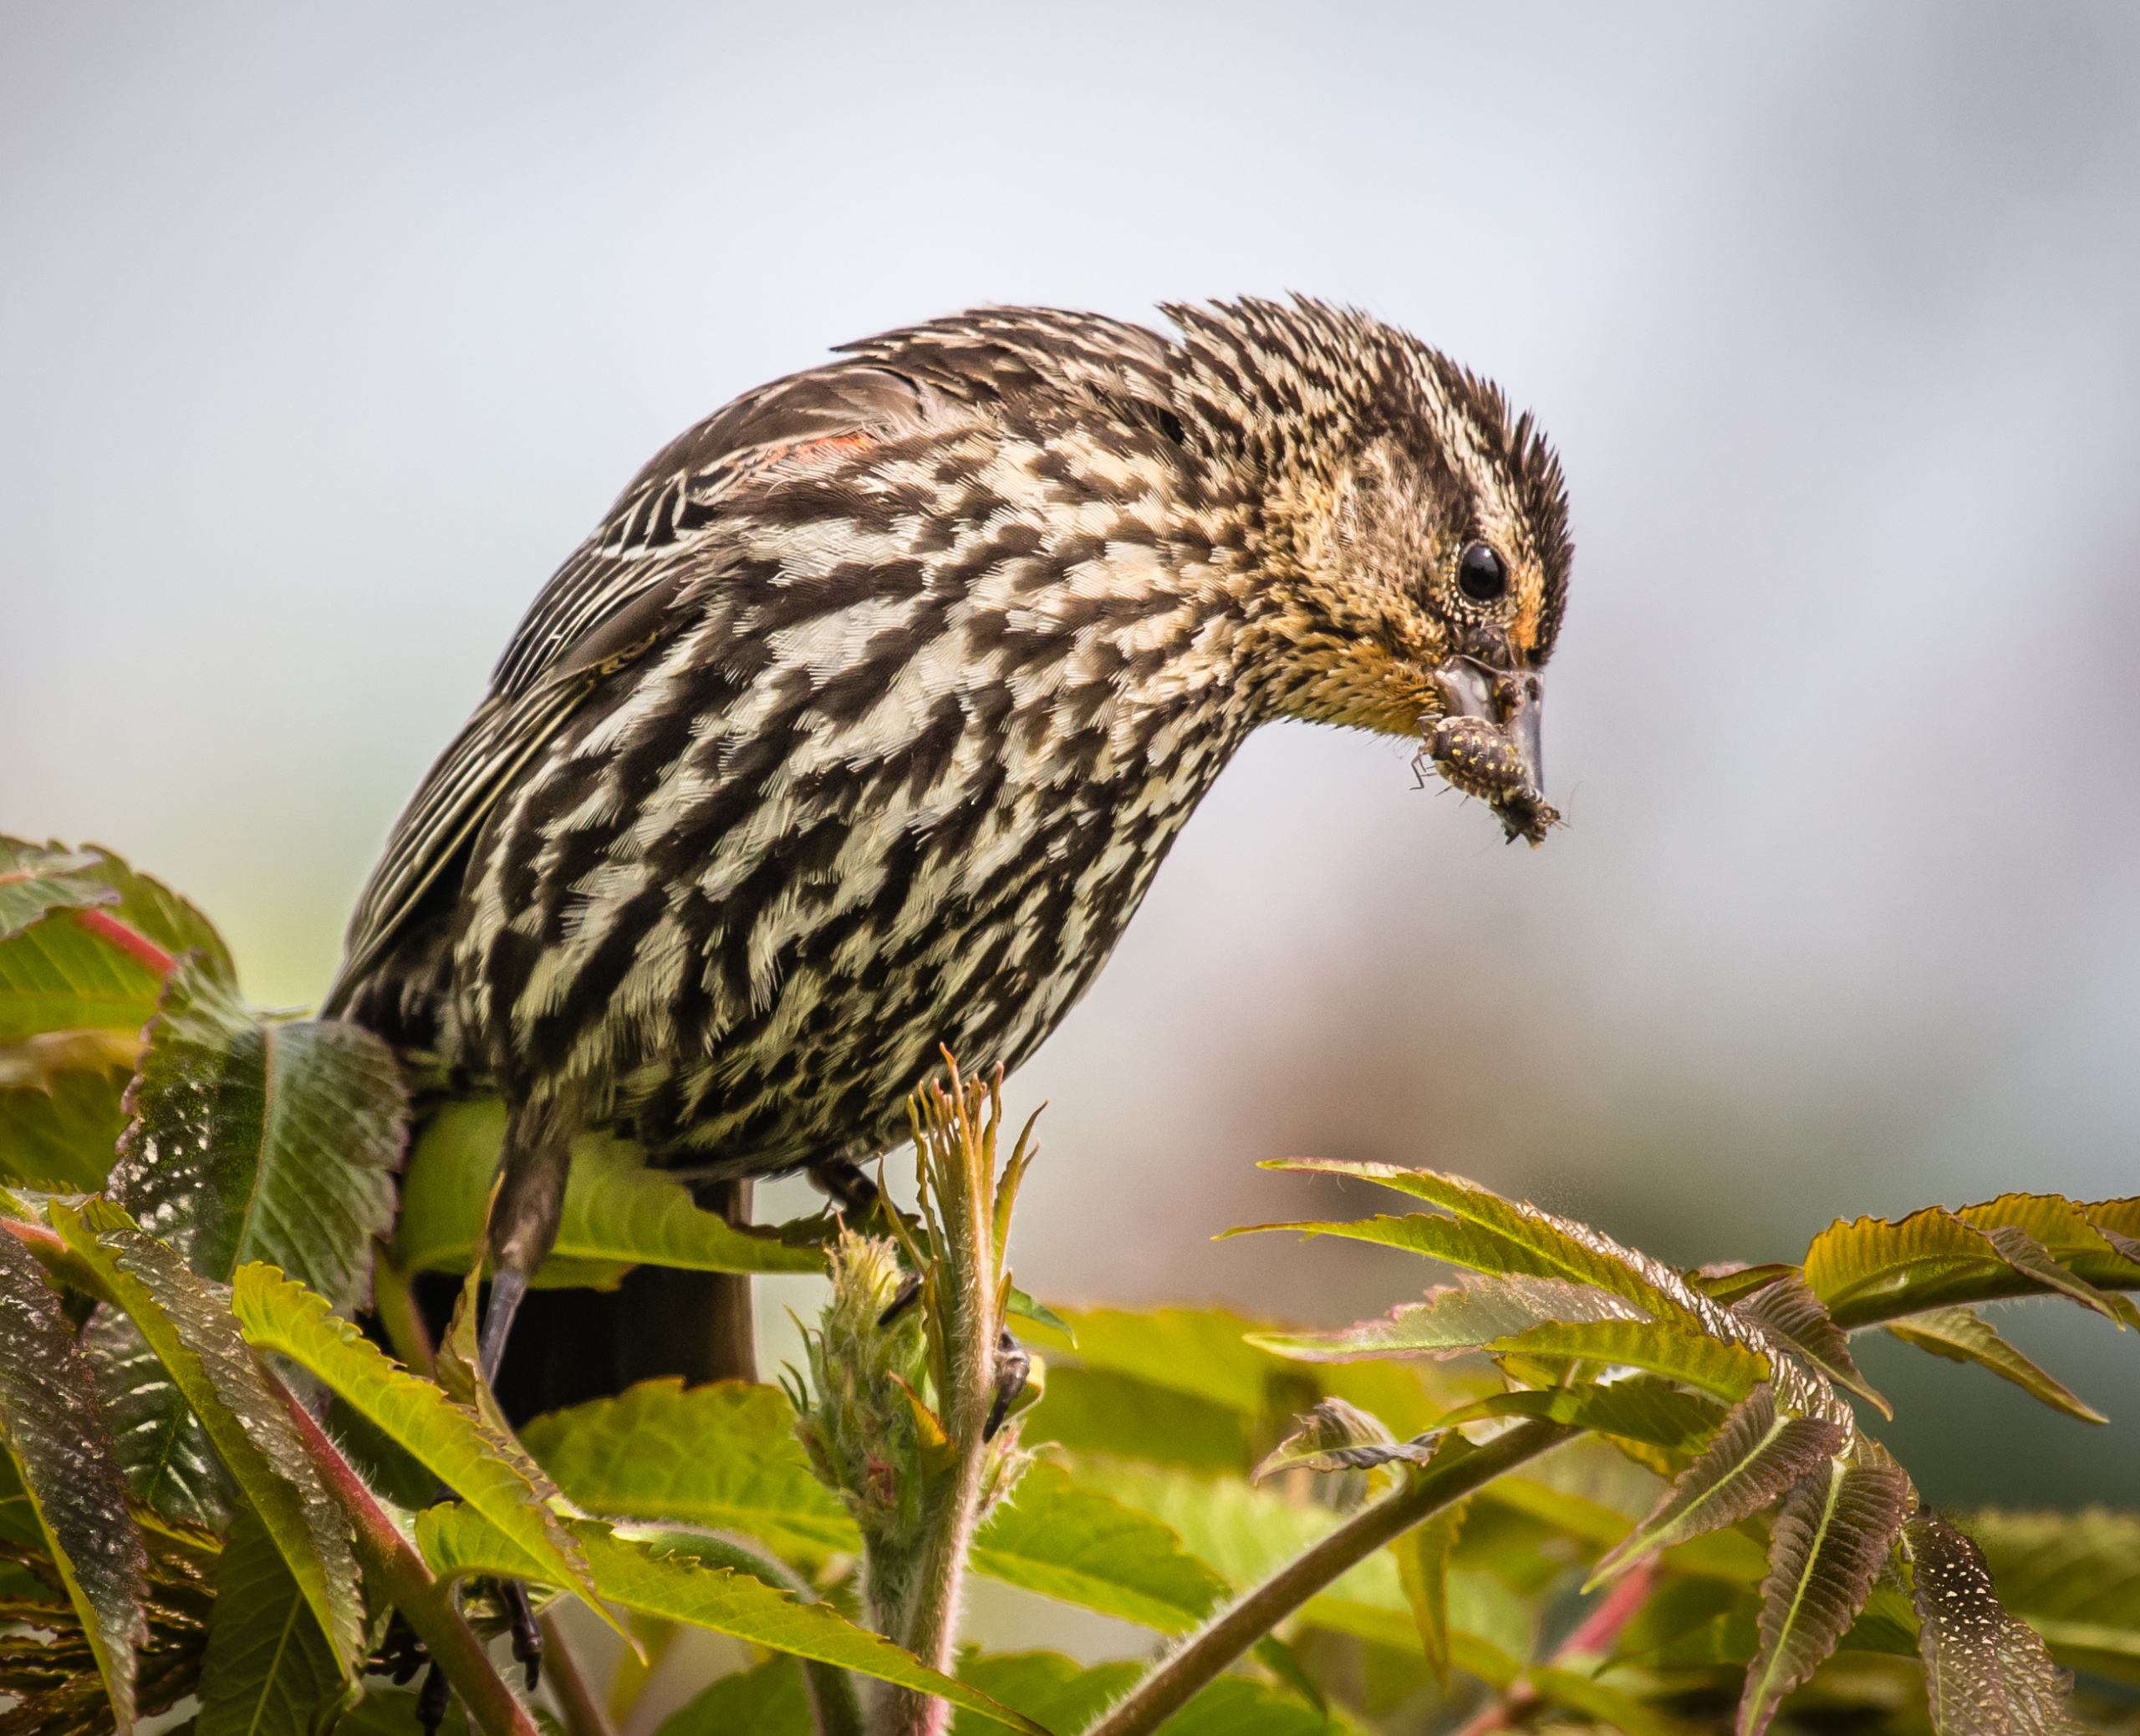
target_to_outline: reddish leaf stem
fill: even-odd
[[[1636,1615],[1654,1585],[1659,1571],[1654,1555],[1629,1571],[1567,1637],[1556,1651],[1554,1662],[1577,1656],[1609,1652],[1628,1621]]]
[[[79,926],[130,955],[160,978],[167,974],[176,966],[176,958],[126,924],[98,909],[77,908],[69,913]]]
[[[278,1382],[277,1390],[331,1492],[354,1524],[353,1545],[366,1578],[400,1611],[467,1708],[471,1719],[488,1736],[539,1736],[538,1728],[492,1664],[483,1646],[455,1606],[449,1586],[442,1585],[378,1504],[365,1484],[296,1397]]]
[[[1653,1555],[1623,1576],[1555,1651],[1549,1663],[1557,1668],[1577,1658],[1609,1652],[1623,1629],[1639,1611],[1658,1578],[1658,1560]],[[1483,1736],[1529,1717],[1542,1699],[1528,1679],[1520,1677],[1458,1730],[1455,1736]]]

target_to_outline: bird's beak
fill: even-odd
[[[1541,741],[1542,679],[1534,671],[1501,668],[1460,654],[1438,665],[1430,678],[1443,702],[1443,711],[1422,717],[1426,740],[1424,753],[1450,784],[1490,802],[1501,818],[1511,842],[1520,836],[1536,846],[1561,817],[1543,799]]]

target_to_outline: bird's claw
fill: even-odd
[[[866,1218],[876,1207],[881,1196],[877,1184],[859,1165],[847,1158],[834,1158],[810,1167],[807,1173],[811,1182],[828,1195],[845,1218],[854,1223]]]
[[[545,1649],[545,1642],[524,1585],[517,1581],[499,1581],[498,1591],[510,1624],[512,1657],[523,1666],[526,1690],[532,1695],[539,1687]]]
[[[983,1432],[984,1441],[992,1440],[1009,1413],[1010,1408],[1027,1387],[1031,1372],[1031,1358],[1006,1327],[1000,1330],[996,1353],[995,1379],[996,1394]]]
[[[878,1317],[877,1324],[880,1329],[889,1326],[910,1308],[921,1295],[924,1285],[923,1276],[916,1271],[906,1275],[893,1299]]]
[[[419,1693],[416,1710],[417,1719],[427,1736],[434,1736],[443,1722],[451,1703],[451,1688],[441,1665],[433,1661],[430,1665]]]

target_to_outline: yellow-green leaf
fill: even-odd
[[[537,1418],[522,1432],[526,1446],[570,1499],[595,1515],[732,1530],[758,1538],[778,1555],[813,1558],[859,1550],[860,1536],[845,1508],[816,1479],[794,1435],[794,1412],[786,1395],[774,1387],[727,1381],[685,1390],[678,1380],[640,1382],[621,1394]]]
[[[1495,1341],[1490,1349],[1517,1356],[1567,1357],[1603,1365],[1638,1367],[1735,1403],[1771,1376],[1770,1358],[1742,1345],[1715,1338],[1674,1322],[1606,1321],[1590,1323],[1547,1323]]]
[[[540,1286],[612,1284],[634,1265],[648,1264],[696,1270],[764,1273],[822,1271],[825,1260],[817,1248],[788,1246],[768,1235],[742,1231],[694,1203],[689,1187],[665,1172],[647,1167],[641,1148],[607,1133],[594,1133],[576,1138],[557,1241],[535,1281]],[[504,1128],[503,1104],[478,1100],[450,1105],[438,1112],[417,1138],[404,1179],[395,1261],[404,1270],[465,1272],[482,1228]]]
[[[240,1267],[232,1285],[232,1307],[248,1344],[285,1356],[310,1372],[451,1488],[470,1510],[481,1515],[541,1571],[531,1576],[577,1592],[601,1611],[573,1539],[516,1460],[516,1444],[493,1438],[474,1414],[451,1403],[439,1387],[415,1376],[386,1357],[350,1322],[334,1314],[327,1301],[266,1265]]]
[[[334,1637],[338,1657],[351,1666],[361,1649],[363,1627],[348,1518],[323,1483],[272,1379],[247,1346],[222,1292],[196,1275],[173,1250],[143,1232],[123,1210],[106,1201],[89,1200],[77,1212],[56,1201],[48,1208],[52,1225],[128,1316],[191,1408],[247,1506],[262,1518],[324,1632]]]
[[[975,1537],[970,1560],[975,1571],[1066,1602],[1170,1633],[1186,1632],[1227,1595],[1227,1581],[1184,1550],[1168,1525],[1095,1489],[1075,1488],[1060,1467],[1037,1464],[1026,1473],[1009,1501],[998,1508]]]
[[[707,1567],[681,1554],[659,1555],[645,1543],[618,1535],[603,1521],[576,1519],[568,1524],[592,1573],[594,1595],[639,1615],[711,1629],[772,1650],[848,1669],[945,1700],[1032,1736],[1049,1736],[1042,1727],[981,1693],[941,1675],[890,1641],[852,1624],[826,1603],[798,1603],[786,1591],[732,1569]],[[417,1520],[418,1546],[441,1578],[485,1575],[558,1584],[553,1566],[529,1555],[470,1505],[443,1505],[426,1510]]]
[[[1932,1311],[1890,1322],[1885,1330],[1900,1341],[1950,1361],[1977,1363],[2019,1386],[2046,1405],[2082,1421],[2101,1424],[2109,1421],[2013,1346],[1973,1308],[1954,1307]]]

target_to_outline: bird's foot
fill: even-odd
[[[805,1172],[812,1183],[829,1197],[843,1216],[855,1222],[867,1217],[878,1204],[880,1195],[876,1184],[859,1165],[847,1158],[834,1158],[811,1167]]]
[[[444,1719],[451,1704],[451,1688],[443,1670],[435,1661],[430,1665],[419,1693],[416,1710],[417,1720],[427,1736],[435,1736]]]
[[[1027,1385],[1031,1372],[1031,1359],[1006,1327],[1000,1330],[995,1359],[995,1397],[983,1432],[984,1441],[992,1440],[1008,1416],[1009,1411]]]
[[[526,1691],[532,1694],[539,1688],[544,1654],[544,1641],[525,1586],[517,1581],[501,1581],[497,1586],[511,1627],[512,1657],[523,1667]]]

